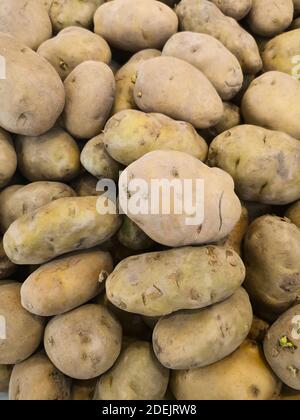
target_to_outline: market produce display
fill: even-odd
[[[11,400],[143,400],[147,401],[186,400],[300,400],[300,0],[0,0],[0,394]]]

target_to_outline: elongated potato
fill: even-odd
[[[162,114],[148,114],[134,110],[125,110],[114,115],[107,123],[104,130],[104,139],[105,148],[112,158],[127,166],[147,153],[154,150],[175,150],[187,153],[203,161],[206,159],[208,147],[205,141],[196,131],[191,124],[181,121],[176,121]]]
[[[94,399],[99,400],[158,400],[163,398],[166,392],[169,380],[169,371],[159,364],[152,352],[151,344],[147,342],[137,341],[130,344],[124,348],[119,359],[114,367],[100,378],[96,388]]]
[[[153,58],[145,61],[140,64],[138,68],[137,77],[134,90],[134,97],[139,109],[145,112],[153,112],[165,114],[172,118],[185,121],[191,123],[196,128],[207,128],[216,124],[222,116],[223,112],[223,107],[222,102],[214,87],[204,75],[203,73],[190,64],[180,59],[173,57],[162,56]]]
[[[214,246],[206,246],[204,247],[189,247],[159,252],[155,252],[129,257],[122,261],[108,278],[106,284],[106,293],[109,300],[116,306],[126,311],[152,317],[166,315],[181,309],[199,309],[221,301],[232,295],[237,290],[244,280],[245,274],[244,266],[239,256],[232,250]]]
[[[213,36],[221,42],[230,51],[236,56],[242,67],[245,73],[255,74],[262,68],[262,63],[257,45],[253,37],[247,32],[233,19],[224,15],[215,4],[206,0],[182,0],[176,8],[176,12],[179,19],[181,30],[203,33]]]
[[[240,1],[232,0],[211,0],[226,16],[230,16],[236,20],[240,20],[244,18],[249,12],[251,9],[253,0],[238,0]]]
[[[3,246],[3,241],[1,237],[0,238],[0,280],[7,278],[8,278],[16,271],[16,267],[14,263],[11,262],[5,253]]]
[[[0,365],[0,392],[6,392],[8,391],[10,378],[13,367],[12,365]]]
[[[15,150],[13,144],[12,140],[9,134],[2,129],[0,129],[0,189],[4,187],[10,180],[13,176],[16,170],[17,166],[17,158]]]
[[[46,327],[44,341],[45,349],[49,358],[52,362],[60,371],[69,376],[76,379],[92,379],[106,372],[115,362],[121,350],[122,330],[120,325],[116,319],[102,306],[93,304],[83,306],[65,314],[52,318]]]
[[[300,227],[300,201],[298,201],[295,203],[286,211],[285,216],[291,220],[299,229]]]
[[[108,214],[99,214],[97,210],[97,199],[101,204],[108,199],[100,197],[66,197],[55,201],[44,206],[31,213],[16,220],[9,228],[4,237],[3,242],[5,251],[10,259],[17,264],[41,264],[60,255],[73,251],[87,249],[102,243],[111,237],[118,229],[120,225],[120,220],[118,215]]]

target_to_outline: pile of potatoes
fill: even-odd
[[[0,5],[0,392],[8,392],[10,400],[300,400],[300,0],[111,0],[1,0]],[[187,212],[135,213],[130,205],[124,211],[123,201],[145,200],[145,194],[128,187],[127,179],[150,182],[155,179],[204,181],[204,217],[200,223],[186,223]],[[99,212],[99,208],[114,206],[97,182],[115,184],[123,212]]]

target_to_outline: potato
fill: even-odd
[[[300,366],[299,362],[300,350],[300,305],[296,305],[287,311],[282,315],[277,320],[271,327],[267,333],[264,342],[264,352],[267,360],[272,369],[279,378],[287,385],[296,390],[300,390]]]
[[[153,334],[153,346],[156,356],[162,365],[173,370],[184,369],[193,369],[210,365],[223,359],[237,349],[246,338],[250,330],[252,322],[252,310],[249,298],[244,289],[240,288],[230,297],[226,300],[211,307],[192,311],[183,311],[161,318],[156,325]]]
[[[136,109],[137,107],[134,100],[134,85],[136,81],[137,74],[137,70],[140,63],[150,58],[156,57],[161,55],[161,51],[154,49],[147,49],[140,51],[133,55],[128,62],[123,65],[115,74],[116,86],[115,102],[112,110],[112,114],[115,114],[121,111],[128,109]]]
[[[274,71],[270,71],[255,79],[250,85],[243,98],[242,105],[242,113],[246,123],[261,126],[273,130],[282,131],[300,140],[300,123],[299,116],[300,108],[299,104],[300,86],[299,82],[288,75],[281,72]]]
[[[5,78],[1,80],[0,103],[1,101],[0,120],[0,126],[10,132],[24,135],[37,136],[42,134],[49,130],[54,124],[63,110],[65,97],[63,85],[57,74],[51,65],[30,49],[8,34],[0,33],[0,55],[5,59]]]
[[[0,238],[0,280],[7,278],[11,275],[16,271],[16,267],[15,264],[12,263],[6,255],[4,251],[3,245],[3,241],[1,237]]]
[[[19,168],[23,176],[32,182],[37,181],[68,181],[75,177],[79,174],[81,168],[80,161],[80,153],[78,145],[68,133],[59,127],[55,127],[41,136],[18,136],[16,139],[16,146]]]
[[[298,201],[295,203],[290,207],[288,209],[285,214],[285,216],[291,220],[299,229],[300,227],[300,201]]]
[[[252,4],[252,0],[239,0],[238,2],[235,0],[209,0],[211,1],[226,15],[231,17],[235,19],[236,20],[240,20],[244,18],[249,12],[251,10]]]
[[[209,35],[196,33],[195,32],[180,32],[172,36],[165,45],[162,52],[162,56],[172,56],[186,61],[198,68],[208,78],[215,88],[220,96],[224,100],[229,100],[235,96],[237,92],[241,89],[243,81],[243,75],[241,67],[236,57],[219,41],[215,38]]]
[[[6,194],[0,193],[0,230],[4,233],[15,220],[51,202],[63,197],[71,197],[76,195],[74,191],[68,186],[61,183],[40,181],[32,183],[18,189],[7,197]]]
[[[173,247],[214,242],[224,238],[235,226],[241,216],[241,204],[234,192],[233,180],[228,174],[217,168],[210,168],[194,157],[184,153],[175,151],[154,151],[147,154],[132,164],[121,174],[119,182],[120,204],[126,214],[153,240],[164,245]],[[136,202],[143,202],[142,214],[137,214],[139,207],[135,208]],[[170,192],[168,198],[168,185],[176,186]],[[157,179],[157,188],[153,187],[152,179]],[[184,185],[185,180],[189,180],[190,187]],[[203,181],[199,187],[197,180]],[[179,195],[173,195],[176,189]],[[135,182],[139,185],[138,192]],[[164,200],[159,199],[162,194]],[[202,209],[204,218],[201,217]]]
[[[199,309],[221,301],[232,295],[240,286],[244,280],[245,270],[241,258],[232,250],[214,246],[205,246],[203,247],[188,247],[166,251],[155,252],[129,257],[122,261],[108,278],[106,284],[106,294],[111,303],[123,310],[151,317],[167,315],[182,309]]]
[[[228,173],[233,177],[237,193],[241,199],[249,201],[261,202],[266,204],[277,205],[282,205],[290,203],[300,198],[300,142],[296,139],[282,132],[273,131],[251,125],[241,125],[224,132],[213,140],[209,149],[208,164],[213,167],[219,167]]]
[[[206,159],[208,148],[204,139],[196,131],[191,124],[181,121],[176,121],[162,114],[147,114],[140,111],[127,109],[116,114],[107,122],[104,131],[104,136],[103,140],[107,151],[115,160],[127,166],[149,152],[156,150],[175,150],[185,152],[203,161]]]
[[[11,374],[13,367],[12,365],[0,365],[0,392],[7,392],[9,387],[9,382]]]
[[[93,304],[85,305],[65,314],[57,316],[51,319],[46,328],[44,340],[45,349],[49,358],[52,362],[60,371],[69,376],[76,379],[92,379],[106,372],[115,362],[121,350],[122,330],[118,321],[102,306]]]
[[[152,351],[150,342],[137,341],[130,344],[123,349],[120,357],[114,367],[100,378],[96,388],[94,399],[97,400],[158,400],[163,398],[166,392],[169,380],[169,371],[158,363]]]
[[[0,128],[0,185],[0,189],[7,185],[14,174],[16,170],[17,166],[17,158],[15,150],[13,144],[12,140],[9,134]]]
[[[74,380],[72,384],[71,393],[71,400],[93,400],[93,398],[97,381],[97,379],[91,379],[89,380]]]
[[[58,35],[43,43],[38,49],[38,53],[52,64],[63,81],[79,64],[89,60],[109,63],[111,59],[111,53],[110,48],[106,41],[101,37],[86,29],[78,27],[68,27],[60,32]]]
[[[162,56],[153,58],[143,62],[138,66],[137,78],[134,89],[134,99],[139,109],[145,112],[152,112],[161,113],[178,120],[182,120],[191,123],[196,128],[207,128],[218,123],[222,116],[223,112],[223,106],[220,98],[215,89],[202,72],[198,70],[190,64],[180,59],[173,57]]]
[[[125,217],[121,228],[118,233],[118,239],[122,245],[128,248],[135,250],[145,250],[151,248],[155,245],[155,242],[150,238],[131,220],[127,217]]]
[[[170,36],[177,32],[178,24],[178,20],[175,13],[167,6],[155,0],[115,0],[102,5],[98,8],[94,16],[95,33],[102,36],[106,39],[111,46],[124,50],[135,52],[148,48],[154,48],[161,49]]]
[[[280,389],[280,385],[276,377],[268,367],[261,353],[259,346],[254,342],[246,340],[236,352],[224,359],[208,367],[178,371],[173,372],[171,379],[171,389],[177,400],[268,400],[272,399],[278,395]]]
[[[5,251],[9,258],[17,264],[42,264],[60,255],[77,250],[84,250],[100,244],[104,242],[116,233],[121,223],[119,216],[115,214],[102,214],[98,213],[97,208],[98,204],[103,204],[108,199],[100,197],[66,197],[55,201],[44,206],[18,219],[10,226],[3,239],[3,243]]]
[[[179,19],[181,30],[204,33],[212,36],[217,39],[230,51],[236,56],[245,73],[256,74],[261,69],[262,64],[257,45],[253,37],[247,32],[233,19],[224,15],[215,4],[206,0],[182,0],[176,8],[176,12]]]
[[[71,183],[72,187],[76,192],[77,195],[82,197],[87,196],[97,196],[101,195],[101,191],[97,191],[97,185],[99,181],[98,179],[87,173],[83,173]]]
[[[287,219],[280,218],[275,216],[266,215],[257,219],[251,224],[244,241],[244,260],[246,267],[246,279],[245,286],[255,304],[258,308],[260,313],[267,314],[266,320],[272,319],[282,313],[294,304],[299,296],[300,278],[300,230]]]
[[[291,23],[293,19],[294,9],[293,4],[293,0],[252,0],[252,7],[248,16],[247,21],[252,31],[256,34],[265,37],[272,37],[284,31]]]
[[[39,352],[32,356],[28,359],[14,366],[11,377],[9,387],[9,400],[70,400],[70,380],[57,370],[44,353],[45,352]]]
[[[85,0],[84,2],[81,0],[56,0],[52,2],[49,12],[52,24],[54,31],[57,32],[67,27],[73,26],[77,26],[87,28],[91,28],[93,21],[93,16],[98,7],[103,4],[106,0]]]
[[[254,315],[252,324],[251,329],[248,336],[248,338],[257,342],[263,342],[264,339],[268,329],[269,329],[269,324],[265,321],[255,316]]]
[[[99,294],[103,288],[106,279],[113,270],[113,262],[110,254],[106,252],[89,250],[55,260],[42,266],[31,274],[22,285],[21,292],[21,299],[23,307],[33,314],[47,317],[61,314],[71,310],[87,302]]]
[[[1,331],[7,338],[0,337],[0,344],[1,348],[0,357],[0,364],[13,364],[21,362],[33,354],[40,344],[44,330],[44,323],[43,319],[28,312],[21,306],[20,292],[21,284],[10,282],[9,283],[0,285],[0,313]]]

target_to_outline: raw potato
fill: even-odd
[[[121,175],[119,181],[119,198],[121,207],[130,218],[153,240],[164,245],[174,247],[219,241],[229,234],[239,220],[241,213],[241,204],[234,192],[233,179],[223,171],[217,168],[210,168],[194,157],[184,153],[175,151],[155,151],[147,154],[129,166]],[[164,207],[159,198],[159,193],[164,194],[165,188],[160,186],[157,194],[151,184],[151,179],[163,180],[163,186],[168,182],[178,185],[185,191],[185,195],[177,196],[174,204],[174,192],[171,188],[170,199],[166,193]],[[142,202],[147,214],[136,214],[134,206],[136,202]],[[136,191],[135,180],[146,182],[144,187]],[[157,206],[157,213],[152,212],[149,204],[153,201]],[[184,180],[190,180],[189,187],[184,187]],[[202,184],[197,186],[197,180],[203,180],[204,190]],[[165,211],[167,205],[171,209],[168,215]],[[145,194],[145,185],[148,189],[146,198]],[[186,213],[188,205],[190,214]],[[183,196],[187,196],[186,201]],[[194,208],[190,207],[191,203]]]
[[[214,87],[204,75],[203,73],[190,64],[178,58],[162,56],[153,58],[145,61],[140,64],[138,68],[137,77],[134,90],[134,98],[138,108],[145,112],[153,112],[165,114],[172,118],[188,122],[192,124],[196,128],[208,128],[218,123],[222,116],[223,112],[223,107],[222,102]]]
[[[249,12],[251,9],[253,0],[238,0],[240,1],[232,0],[209,0],[211,1],[226,15],[231,17],[235,19],[236,20],[240,20],[244,18]]]
[[[270,400],[277,396],[280,389],[280,385],[277,379],[267,365],[261,354],[260,347],[254,342],[246,340],[238,350],[228,357],[208,367],[174,372],[171,379],[171,389],[177,400]]]
[[[44,331],[44,323],[43,319],[28,312],[21,306],[20,292],[21,284],[9,282],[6,284],[3,283],[0,287],[0,302],[1,330],[3,333],[3,325],[6,339],[0,338],[0,364],[16,364],[26,359],[33,354],[40,344]]]
[[[175,150],[187,153],[203,161],[206,159],[208,148],[205,141],[189,123],[181,121],[176,121],[162,114],[148,114],[135,110],[124,110],[114,115],[107,123],[104,130],[104,142],[107,152],[117,161],[127,166],[149,152],[156,150]]]
[[[241,89],[243,81],[243,75],[241,67],[236,57],[219,41],[215,38],[209,35],[191,32],[179,32],[172,36],[165,45],[162,52],[162,56],[172,56],[186,61],[198,68],[208,78],[215,88],[220,96],[224,100],[229,100],[235,96],[237,92]]]
[[[136,341],[124,348],[115,366],[108,372],[99,379],[95,393],[94,400],[162,400],[166,392],[169,380],[169,371],[158,363],[152,351],[150,343],[140,341]]]
[[[274,205],[282,205],[291,203],[300,198],[300,141],[284,133],[276,131],[271,131],[263,128],[250,125],[240,125],[222,133],[212,142],[209,149],[208,164],[213,167],[219,167],[228,173],[233,177],[238,195],[243,200],[259,202]]]
[[[48,13],[43,4],[39,4],[39,1],[33,0],[1,0],[0,19],[0,32],[9,34],[13,36],[30,48],[36,50],[41,43],[52,37],[52,28]]]
[[[275,71],[270,71],[255,79],[250,85],[243,98],[242,105],[242,113],[246,123],[261,126],[273,130],[282,131],[300,140],[300,122],[299,118],[300,106],[299,102],[300,88],[299,82],[288,75],[284,73]]]
[[[253,314],[249,298],[244,289],[240,288],[230,297],[226,300],[211,307],[192,311],[184,311],[173,314],[159,320],[153,332],[153,346],[156,356],[162,365],[173,370],[184,369],[193,369],[210,365],[223,359],[237,349],[247,337],[251,327]]]
[[[299,229],[300,227],[300,201],[298,201],[292,205],[287,211],[285,214],[285,216],[291,220]]]
[[[125,216],[124,221],[121,228],[118,233],[118,238],[119,242],[129,249],[138,250],[145,250],[151,248],[155,245],[155,242],[146,235],[132,220]]]
[[[10,135],[2,129],[0,127],[0,189],[7,185],[10,180],[13,176],[16,170],[17,166],[17,158],[13,143]]]
[[[217,39],[230,51],[236,56],[242,67],[245,73],[255,74],[261,70],[262,64],[257,45],[253,37],[247,32],[233,19],[224,15],[215,4],[206,0],[182,0],[175,9],[179,19],[181,30],[204,33],[212,36]]]
[[[221,301],[232,295],[240,286],[244,280],[245,274],[245,269],[241,259],[233,250],[215,246],[206,246],[204,247],[188,247],[166,251],[155,252],[129,257],[122,261],[108,278],[106,284],[106,293],[108,298],[114,305],[123,310],[151,317],[167,315],[182,309],[199,309]]]
[[[137,107],[134,100],[134,85],[136,81],[137,74],[137,70],[140,63],[150,58],[156,57],[161,55],[161,51],[154,49],[147,49],[140,51],[132,56],[127,63],[126,63],[115,73],[116,87],[115,102],[112,110],[112,114],[115,114],[121,111],[128,109],[136,109]]]
[[[85,61],[97,61],[107,63],[109,63],[111,59],[111,53],[110,48],[106,41],[101,37],[86,29],[78,27],[67,27],[56,36],[45,42],[40,46],[37,52],[52,64],[63,81],[79,64]]]
[[[0,392],[7,392],[9,387],[9,382],[11,374],[13,367],[12,365],[0,365]]]
[[[122,330],[118,321],[102,306],[93,304],[85,305],[65,314],[52,318],[46,327],[44,341],[45,349],[49,358],[60,371],[69,376],[76,379],[92,379],[106,372],[115,362],[121,350]]]
[[[246,279],[245,286],[255,304],[258,308],[260,313],[265,314],[264,319],[272,319],[282,313],[294,304],[299,297],[300,279],[300,230],[287,219],[267,215],[257,219],[251,224],[244,241],[244,260],[246,267]]]
[[[59,127],[55,127],[43,135],[35,137],[29,136],[18,136],[16,139],[16,148],[17,152],[19,169],[25,178],[32,182],[37,181],[59,181],[63,182],[68,181],[77,176],[81,170],[80,159],[80,151],[78,145],[68,133]]]
[[[120,225],[120,219],[118,215],[114,214],[104,214],[98,213],[97,208],[107,202],[107,198],[97,197],[66,197],[55,201],[44,206],[37,210],[18,219],[10,226],[3,239],[4,248],[6,253],[11,260],[17,264],[42,264],[60,255],[77,250],[84,250],[103,243],[116,233]]]
[[[76,195],[75,193],[68,185],[60,183],[40,181],[32,183],[18,189],[7,197],[0,192],[0,228],[3,234],[15,220],[51,202],[64,197],[71,197]]]
[[[58,371],[43,352],[39,352],[28,359],[14,366],[11,377],[9,387],[9,400],[70,400],[70,379],[66,378],[62,373]]]
[[[106,39],[111,46],[124,50],[135,52],[148,48],[154,48],[161,49],[170,36],[177,32],[178,26],[178,20],[173,10],[160,2],[153,0],[114,0],[113,2],[109,2],[99,7],[94,15],[95,33],[102,36]]]
[[[272,369],[275,373],[285,384],[294,389],[300,391],[300,364],[299,360],[300,354],[300,305],[296,305],[283,314],[271,327],[267,333],[264,342],[264,352],[267,360]]]
[[[1,83],[0,100],[1,104],[0,117],[0,126],[5,129],[13,133],[32,136],[37,136],[42,134],[49,130],[55,123],[64,108],[65,96],[63,85],[56,72],[51,65],[30,49],[8,34],[0,33],[0,55],[5,59],[5,79],[2,78]]]
[[[12,263],[6,255],[4,251],[3,245],[3,241],[1,237],[0,238],[0,280],[7,278],[13,274],[16,270],[16,268],[15,264]]]
[[[280,33],[284,32],[285,29],[289,27],[293,19],[294,9],[292,0],[252,0],[252,7],[248,16],[247,21],[252,31],[256,34],[265,37],[272,37]]]
[[[93,379],[89,380],[77,380],[73,381],[71,391],[71,400],[80,400],[78,401],[87,400],[93,400],[93,398],[97,381],[97,379]]]
[[[62,118],[65,127],[70,134],[79,139],[89,139],[100,134],[109,116],[114,101],[115,87],[115,81],[113,73],[109,67],[104,63],[93,61],[87,61],[80,64],[69,74],[64,83],[66,95],[66,103]]]
[[[77,178],[72,182],[72,186],[76,192],[78,196],[84,197],[85,196],[97,196],[101,195],[101,191],[97,191],[97,187],[99,180],[91,175],[87,173],[84,173]]]
[[[251,329],[248,336],[251,340],[258,342],[263,342],[264,339],[267,332],[269,328],[269,324],[265,321],[255,316],[254,315],[252,324]]]

